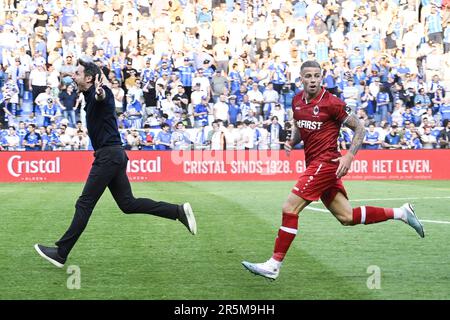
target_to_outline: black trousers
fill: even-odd
[[[36,111],[36,105],[35,101],[37,97],[40,93],[44,93],[47,87],[48,86],[38,86],[32,85],[32,89],[33,107],[32,112],[35,113]]]
[[[134,198],[128,178],[126,174],[126,169],[128,158],[124,150],[121,146],[111,146],[99,149],[95,153],[95,158],[87,180],[81,195],[78,199],[75,206],[76,210],[71,225],[59,241],[56,242],[59,255],[65,259],[68,255],[85,228],[88,222],[92,212],[97,202],[107,187],[121,210],[126,214],[137,213],[143,213],[150,214],[174,220],[179,217],[178,205],[141,198]]]

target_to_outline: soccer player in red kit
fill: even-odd
[[[365,135],[365,128],[358,118],[344,102],[327,91],[321,86],[322,80],[322,71],[320,65],[314,61],[305,61],[301,67],[301,73],[304,90],[294,97],[292,105],[295,123],[291,140],[286,143],[285,148],[288,154],[293,147],[303,139],[306,165],[306,170],[300,177],[282,207],[282,224],[278,232],[272,257],[264,263],[251,263],[243,260],[243,266],[253,273],[274,280],[278,277],[282,262],[289,248],[297,233],[299,213],[313,201],[321,200],[327,208],[343,225],[350,226],[360,224],[370,224],[385,221],[391,219],[401,220],[414,228],[420,237],[424,238],[424,230],[411,205],[407,203],[399,208],[387,208],[367,206],[352,208],[349,202],[341,177],[346,175],[357,152],[361,146]],[[337,146],[337,139],[342,124],[355,132],[348,152],[342,156],[339,152]]]

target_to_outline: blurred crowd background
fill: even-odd
[[[0,150],[92,150],[86,130],[83,95],[78,93],[71,77],[76,68],[78,59],[91,59],[98,64],[114,94],[119,126],[125,148],[134,150],[211,149],[282,149],[292,127],[292,98],[301,90],[300,67],[305,60],[317,60],[323,68],[324,87],[347,103],[355,112],[367,128],[364,149],[418,149],[449,148],[450,130],[450,0],[307,0],[303,1],[271,0],[154,0],[60,0],[24,1],[0,0]],[[342,129],[338,143],[341,149],[347,149],[353,137],[350,130]]]

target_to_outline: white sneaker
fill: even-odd
[[[413,228],[414,228],[417,233],[418,233],[420,237],[424,238],[425,236],[424,230],[423,226],[416,215],[414,209],[412,205],[408,203],[406,203],[401,206],[402,211],[403,209],[405,213],[405,218],[401,219]]]
[[[277,278],[279,274],[280,268],[275,266],[272,264],[268,262],[260,263],[251,263],[243,260],[242,264],[245,268],[254,274],[257,275],[273,280],[277,279]]]
[[[179,221],[184,224],[191,234],[195,235],[197,232],[197,227],[196,220],[191,206],[188,202],[181,205],[180,206],[180,212]]]

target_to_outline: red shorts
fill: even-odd
[[[299,178],[296,184],[292,189],[292,193],[306,200],[312,201],[316,201],[320,198],[327,207],[334,199],[337,193],[340,192],[348,199],[347,194],[341,179],[337,179],[336,173],[339,163],[327,162],[318,162],[316,163],[311,163],[303,174]]]

